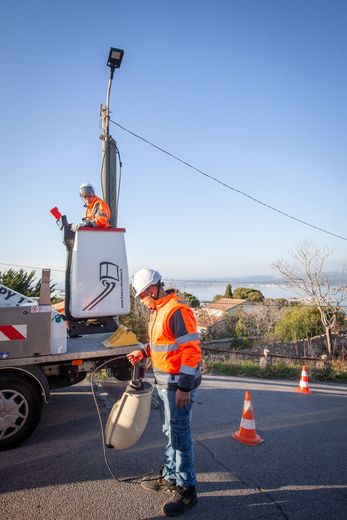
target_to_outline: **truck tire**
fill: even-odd
[[[0,377],[0,451],[11,449],[19,445],[31,435],[35,429],[40,419],[42,410],[43,399],[40,390],[30,378],[17,374],[10,373]]]

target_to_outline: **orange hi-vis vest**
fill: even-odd
[[[110,226],[109,221],[111,216],[109,207],[107,203],[102,199],[96,196],[92,200],[90,205],[86,209],[85,218],[88,219],[93,227],[107,228]]]
[[[200,362],[202,357],[194,314],[187,304],[180,300],[175,292],[173,292],[160,299],[155,301],[156,309],[152,311],[148,328],[150,342],[147,354],[151,356],[156,381],[158,385],[168,387],[174,385],[183,390],[190,391],[201,383]]]

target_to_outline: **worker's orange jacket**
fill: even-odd
[[[148,329],[150,342],[146,349],[146,356],[151,356],[156,383],[163,388],[175,387],[185,391],[189,391],[198,386],[201,381],[200,364],[202,356],[195,318],[193,313],[186,303],[180,300],[174,291],[170,291],[167,295],[155,301],[155,309],[151,313]]]
[[[107,203],[102,199],[96,196],[94,196],[91,200],[86,209],[85,218],[90,224],[90,225],[94,227],[107,228],[110,226],[109,221],[111,216],[109,207]]]

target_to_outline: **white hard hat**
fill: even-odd
[[[93,187],[90,183],[83,183],[80,187],[79,191],[82,198],[88,195],[94,196],[95,195],[95,191]]]
[[[161,281],[161,276],[159,272],[153,269],[143,268],[136,273],[133,277],[132,282],[132,286],[136,292],[135,297],[137,297],[149,287],[149,286],[154,285]]]

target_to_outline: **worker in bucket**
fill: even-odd
[[[135,274],[132,281],[132,286],[135,291],[135,297],[139,297],[142,303],[152,311],[148,325],[149,343],[127,355],[133,366],[145,357],[151,357],[159,399],[163,431],[168,438],[164,454],[163,468],[155,478],[142,480],[141,484],[146,490],[170,492],[171,499],[162,507],[166,516],[177,516],[197,503],[196,484],[196,477],[194,469],[194,454],[191,430],[192,407],[195,401],[197,388],[201,382],[200,363],[202,358],[194,314],[186,303],[182,302],[174,290],[165,290],[160,274],[156,270],[144,268]]]
[[[85,217],[82,219],[83,223],[78,225],[78,228],[84,227],[88,227],[107,228],[110,226],[109,221],[111,216],[109,206],[104,200],[99,197],[95,195],[95,191],[92,185],[88,183],[85,183],[80,186],[80,196],[82,199],[86,208]]]

